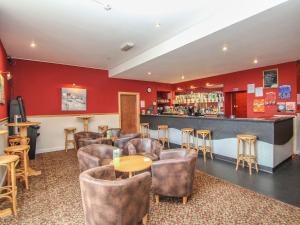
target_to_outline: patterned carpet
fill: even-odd
[[[160,204],[156,205],[151,200],[150,215],[150,224],[169,225],[182,225],[219,224],[295,224],[300,224],[300,209],[259,194],[207,175],[207,174],[197,171],[194,186],[194,193],[186,206],[182,205],[180,200],[175,198],[162,198]],[[37,177],[30,177],[30,191],[25,191],[23,187],[19,186],[18,193],[18,218],[11,216],[0,220],[0,224],[24,224],[37,225],[84,224],[83,214],[78,177],[79,173],[77,159],[75,151],[70,151],[66,153],[63,151],[43,154],[38,155],[36,160],[30,164],[35,168],[42,170],[42,175]],[[0,207],[4,207],[5,203],[1,203]]]

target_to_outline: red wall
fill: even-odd
[[[23,96],[26,107],[27,115],[48,115],[80,113],[118,113],[118,91],[129,92],[140,92],[140,100],[145,100],[146,108],[156,100],[156,90],[171,90],[172,86],[168,84],[163,84],[152,82],[148,82],[108,78],[108,72],[105,70],[101,70],[78,67],[57,64],[15,59],[12,69],[13,75],[13,96],[15,97],[19,95]],[[61,111],[61,87],[71,87],[74,82],[78,88],[87,88],[87,112],[65,112]],[[149,93],[146,92],[147,87],[151,87],[153,92]]]
[[[254,83],[256,87],[263,87],[263,70],[269,69],[278,68],[279,84],[280,85],[290,84],[292,87],[292,95],[291,99],[285,101],[296,102],[297,86],[297,62],[290,62],[286,63],[253,69],[220,75],[212,77],[190,81],[179,83],[172,86],[175,91],[179,87],[185,89],[185,90],[189,89],[191,85],[198,87],[204,87],[206,83],[224,84],[223,92],[231,92],[236,88],[240,91],[247,91],[247,84],[252,84]],[[247,94],[247,117],[265,117],[272,116],[275,114],[279,114],[290,115],[295,113],[277,113],[277,105],[271,106],[265,106],[265,113],[253,113],[253,101],[256,95],[252,94]],[[264,89],[264,93],[271,91],[275,91],[277,96],[278,96],[277,88],[269,89]],[[225,106],[228,110],[228,100]],[[277,101],[283,101],[277,97],[277,98]]]
[[[0,104],[0,120],[5,119],[7,116],[7,104],[9,100],[9,91],[10,89],[9,84],[6,78],[6,74],[1,74],[1,72],[6,72],[8,71],[7,58],[6,52],[2,43],[0,39],[0,74],[3,76],[4,80],[5,99],[5,104]]]

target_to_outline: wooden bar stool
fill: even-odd
[[[13,135],[13,136],[8,137],[8,142],[9,146],[11,146],[20,145],[21,143],[22,138],[21,137],[17,135]],[[26,140],[28,146],[30,142],[30,138],[27,137]]]
[[[197,130],[196,133],[196,146],[197,152],[202,151],[204,160],[205,163],[206,161],[206,153],[210,153],[210,156],[213,161],[212,147],[211,138],[211,131],[209,130]],[[203,140],[202,141],[202,145],[200,147],[199,144],[199,139]],[[208,145],[207,145],[206,141],[207,142],[208,140]]]
[[[5,166],[7,169],[7,185],[5,186],[0,187],[0,199],[4,198],[8,199],[11,203],[12,204],[12,208],[8,208],[3,210],[0,210],[0,217],[3,217],[11,215],[13,213],[16,217],[17,213],[17,209],[16,211],[17,203],[16,196],[17,196],[16,175],[16,169],[15,171],[16,165],[17,165],[19,160],[19,156],[15,155],[4,155],[0,156],[0,166]]]
[[[100,134],[104,134],[108,129],[108,125],[101,125],[99,126],[98,127],[98,131]]]
[[[184,148],[191,149],[192,145],[193,142],[194,144],[194,129],[192,128],[182,128],[181,131],[181,148]],[[193,140],[191,144],[190,140],[190,137],[192,134]]]
[[[141,137],[144,138],[150,138],[149,125],[149,123],[140,123],[140,129]]]
[[[65,150],[67,153],[69,143],[72,143],[74,147],[75,151],[77,149],[76,147],[75,136],[76,128],[70,127],[72,128],[66,128],[64,129],[65,135]],[[69,139],[69,134],[71,134],[73,136],[72,139]]]
[[[21,178],[25,183],[26,190],[27,189],[29,189],[28,180],[28,173],[29,165],[28,158],[28,154],[30,147],[29,145],[15,145],[17,146],[12,146],[8,147],[3,151],[8,155],[15,155],[19,156],[20,160],[20,164],[19,162],[17,169],[16,167],[16,176],[17,178]]]
[[[168,125],[158,125],[158,141],[162,142],[163,147],[165,147],[166,142],[169,150],[170,149],[169,138],[169,130]]]
[[[256,143],[257,137],[253,135],[242,134],[238,134],[240,135],[237,135],[237,153],[236,170],[238,170],[239,164],[241,160],[242,162],[243,169],[245,160],[248,164],[249,168],[249,174],[252,175],[252,163],[256,164],[255,165],[256,172],[258,172],[258,167],[256,153]],[[240,146],[242,142],[242,149],[240,149]]]

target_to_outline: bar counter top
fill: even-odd
[[[184,118],[202,119],[215,120],[224,120],[239,121],[243,121],[262,122],[278,122],[287,120],[295,118],[292,116],[278,116],[262,118],[238,118],[220,117],[202,116],[195,116],[181,115],[177,115],[151,114],[146,114],[141,116],[163,117]]]

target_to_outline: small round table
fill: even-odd
[[[9,123],[5,124],[5,126],[12,127],[18,127],[19,129],[20,136],[21,140],[20,143],[22,145],[27,145],[27,128],[30,126],[36,126],[40,125],[40,122],[18,122],[16,123]],[[28,170],[28,175],[31,176],[36,176],[41,175],[41,171],[36,171],[29,167]],[[29,162],[29,159],[28,160]]]
[[[116,171],[121,172],[125,172],[129,173],[129,177],[132,177],[136,171],[137,172],[142,171],[147,169],[151,167],[152,163],[152,160],[149,158],[144,156],[138,155],[133,155],[129,156],[123,156],[119,158],[113,160],[112,163],[113,164]]]
[[[86,132],[88,132],[88,129],[89,119],[93,117],[94,116],[88,115],[83,115],[81,116],[77,116],[77,118],[82,119],[84,128],[85,133]]]

